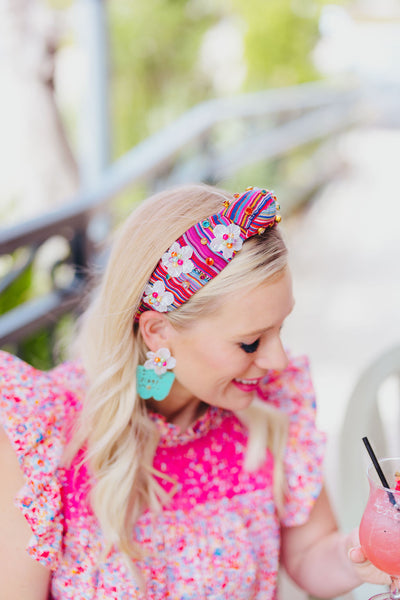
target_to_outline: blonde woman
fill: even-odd
[[[381,583],[387,579],[365,560],[354,532],[349,537],[339,533],[323,487],[321,471],[323,437],[315,428],[315,403],[306,360],[288,358],[279,333],[294,304],[286,249],[279,232],[276,200],[272,192],[251,188],[235,196],[204,185],[191,185],[159,193],[141,204],[127,220],[117,237],[102,281],[82,319],[76,346],[78,358],[44,374],[4,352],[1,356],[1,407],[0,575],[2,600],[153,599],[276,599],[279,562],[299,586],[316,595],[329,598],[353,588],[365,580]]]

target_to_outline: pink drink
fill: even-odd
[[[360,542],[365,553],[370,561],[381,570],[395,577],[400,577],[400,510],[390,502],[388,494],[386,490],[371,483],[371,489],[369,499],[361,521],[359,533],[360,538]],[[393,493],[392,497],[400,504],[400,492]]]

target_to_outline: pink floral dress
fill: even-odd
[[[65,444],[80,408],[85,387],[84,374],[77,363],[66,363],[47,373],[39,371],[7,353],[0,352],[0,421],[15,448],[26,482],[16,498],[16,503],[30,524],[32,536],[27,550],[32,557],[52,569],[51,598],[55,600],[159,600],[167,598],[178,600],[267,600],[276,598],[281,523],[287,527],[305,523],[321,487],[323,435],[315,429],[315,400],[305,358],[293,360],[285,371],[271,373],[260,391],[261,398],[288,414],[290,426],[285,462],[288,485],[285,517],[279,521],[272,495],[273,457],[268,453],[262,468],[252,473],[242,469],[247,438],[245,426],[231,412],[212,407],[185,433],[156,414],[150,415],[160,430],[161,438],[154,462],[155,468],[166,473],[177,482],[177,490],[170,504],[155,517],[145,512],[132,533],[150,553],[138,564],[146,577],[146,591],[140,591],[119,553],[112,550],[106,557],[102,556],[103,540],[101,531],[88,503],[89,476],[82,468],[74,478],[74,465],[67,470],[60,465]]]

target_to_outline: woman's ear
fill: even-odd
[[[169,336],[171,329],[171,325],[165,316],[165,315],[156,311],[150,310],[142,313],[139,318],[139,328],[143,339],[149,350],[154,352],[163,347],[169,347],[168,340],[169,342]]]

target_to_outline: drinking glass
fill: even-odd
[[[392,582],[390,591],[373,596],[370,600],[400,600],[400,491],[395,491],[396,481],[400,475],[400,457],[378,460],[390,488],[383,486],[373,465],[369,467],[367,472],[370,490],[367,504],[360,523],[359,535],[361,545],[368,559],[379,569],[389,574]]]

